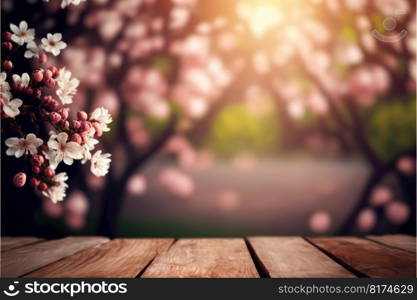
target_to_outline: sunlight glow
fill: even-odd
[[[260,37],[271,28],[275,26],[280,23],[283,18],[282,14],[278,10],[276,6],[266,4],[256,5],[254,6],[248,3],[241,2],[237,6],[237,12],[240,17],[248,22],[249,26],[253,33],[255,37]]]

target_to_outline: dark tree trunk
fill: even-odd
[[[338,235],[346,235],[351,234],[354,232],[356,225],[356,221],[359,214],[364,208],[368,206],[368,202],[371,194],[373,190],[379,183],[386,173],[383,169],[373,169],[360,195],[358,203],[356,205],[340,228]]]
[[[398,231],[407,234],[416,235],[416,176],[407,176],[403,174],[399,173],[398,175],[399,177],[400,183],[402,190],[404,199],[409,206],[410,210],[410,215],[407,222],[400,227]]]
[[[416,175],[409,176],[402,174],[397,171],[396,165],[398,158],[404,155],[410,155],[415,157],[415,149],[401,153],[385,164],[381,167],[373,168],[366,184],[363,189],[356,205],[340,228],[338,235],[345,235],[358,233],[356,229],[356,221],[360,212],[369,205],[369,199],[374,188],[379,185],[382,179],[389,174],[393,174],[397,176],[399,180],[403,200],[409,205],[410,211],[410,216],[406,223],[401,226],[398,231],[404,233],[415,234],[416,232],[415,224],[416,220]],[[379,217],[381,217],[383,211],[379,211]]]
[[[171,117],[164,131],[145,152],[138,156],[134,156],[134,153],[128,153],[134,157],[126,157],[127,161],[126,169],[118,179],[114,179],[112,168],[107,176],[107,182],[101,197],[101,201],[102,207],[97,231],[99,235],[107,236],[113,238],[116,236],[119,219],[126,192],[126,184],[133,175],[161,150],[170,137],[174,135],[177,122],[177,115],[174,113]]]
[[[119,216],[121,212],[124,196],[124,192],[125,188],[123,183],[119,181],[110,179],[107,183],[102,195],[102,199],[101,203],[102,207],[101,214],[99,218],[98,231],[98,235],[106,236],[110,238],[114,238],[117,234],[118,222]]]

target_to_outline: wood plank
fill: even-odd
[[[174,244],[168,251],[156,257],[153,263],[147,268],[142,277],[149,278],[246,278],[259,277],[258,273],[243,239],[223,239],[218,238],[214,239],[181,239]]]
[[[38,242],[43,241],[43,239],[35,237],[1,237],[1,252],[7,251],[16,248],[31,244],[37,243]]]
[[[415,254],[405,251],[384,246],[375,242],[369,240],[353,237],[333,237],[323,238],[319,237],[317,238],[308,238],[311,242],[359,272],[370,277],[391,277],[395,278],[402,277],[416,277],[416,263]]]
[[[270,277],[277,278],[316,278],[320,277],[329,278],[352,278],[356,276],[334,261],[315,247],[300,237],[249,237],[248,240],[255,253]]]
[[[416,253],[416,238],[415,236],[399,234],[394,234],[396,235],[385,235],[379,236],[373,235],[367,236],[365,237],[369,239],[392,247],[397,248]]]
[[[16,277],[21,276],[27,273],[44,266],[82,250],[107,242],[109,239],[102,237],[69,237],[67,238],[44,242],[26,246],[8,251],[2,253],[1,277]]]
[[[90,277],[107,278],[111,277],[116,278],[134,278],[142,271],[157,254],[167,250],[174,240],[172,239],[116,239],[102,245],[79,252],[26,275],[25,277],[36,277],[40,278],[44,277],[55,278],[82,278]]]

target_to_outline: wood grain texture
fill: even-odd
[[[368,239],[387,245],[391,247],[397,248],[416,253],[416,237],[414,236],[399,234],[395,234],[397,235],[385,235],[377,236],[373,235],[367,236]]]
[[[103,237],[69,237],[67,238],[44,242],[26,246],[8,251],[2,253],[1,277],[18,277],[63,258],[85,249],[90,248],[108,241],[108,239]]]
[[[142,271],[157,254],[167,250],[174,240],[172,239],[116,239],[102,245],[79,252],[33,272],[24,277],[73,278],[92,277],[105,278],[111,277],[118,278],[134,278]]]
[[[350,278],[357,277],[334,261],[315,247],[300,237],[250,237],[248,240],[255,253],[270,277],[277,278],[316,278],[320,277],[329,278]]]
[[[16,248],[31,244],[37,243],[38,242],[43,241],[43,239],[35,237],[1,237],[1,252],[7,251]]]
[[[388,247],[369,240],[353,237],[331,237],[329,238],[308,238],[311,242],[359,272],[370,277],[388,278],[393,277],[397,278],[402,277],[416,277],[416,263],[415,254],[405,251]]]
[[[168,251],[156,257],[153,263],[147,268],[142,277],[151,278],[246,278],[259,277],[256,269],[249,252],[243,239],[219,239],[181,239],[174,244]]]

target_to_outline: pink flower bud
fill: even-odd
[[[5,70],[10,71],[12,68],[13,70],[13,63],[9,60],[5,60],[2,65]]]
[[[69,121],[64,121],[62,125],[64,129],[68,129],[70,126],[70,125]]]
[[[87,131],[91,129],[91,123],[87,121],[81,121],[81,130],[83,131]]]
[[[43,101],[47,103],[48,102],[52,100],[53,99],[52,96],[48,95],[43,97]]]
[[[84,111],[79,111],[77,114],[77,118],[82,121],[86,121],[88,118],[88,114]]]
[[[76,130],[80,129],[81,125],[81,122],[76,120],[73,120],[72,123],[72,127]]]
[[[95,128],[96,132],[93,134],[97,137],[101,137],[103,134],[103,129],[102,131],[101,127],[99,127]]]
[[[50,177],[56,176],[55,175],[55,171],[51,168],[47,167],[49,168],[45,168],[43,172],[45,176]]]
[[[61,121],[62,118],[60,114],[56,112],[51,112],[49,116],[50,121],[54,124],[59,123],[57,122]]]
[[[23,84],[24,83],[19,83],[16,87],[17,90],[21,91],[25,88]]]
[[[5,31],[2,35],[3,39],[7,41],[10,41],[12,36],[12,33],[8,31]]]
[[[41,82],[43,79],[43,74],[41,70],[37,70],[33,72],[32,77],[36,82]]]
[[[5,50],[10,51],[13,49],[13,46],[11,42],[7,41],[6,41],[2,43],[2,46]]]
[[[78,134],[76,133],[72,135],[71,140],[72,141],[77,143],[80,144],[82,143],[82,137]]]
[[[56,84],[55,80],[51,78],[47,79],[45,81],[45,86],[48,88],[54,88]]]
[[[38,184],[38,189],[41,191],[46,191],[48,189],[48,185],[46,183],[42,182],[40,182],[39,186]]]
[[[62,119],[66,120],[68,118],[69,114],[68,109],[66,108],[62,108],[59,110],[60,116],[61,114]]]
[[[36,178],[31,178],[30,181],[30,185],[35,188],[39,186],[40,182],[40,180]]]
[[[48,103],[48,107],[49,105],[50,109],[55,110],[57,109],[59,105],[58,101],[57,101],[54,99],[50,100]]]
[[[81,133],[82,141],[83,143],[87,143],[89,139],[88,131],[87,133],[86,131]]]
[[[33,165],[32,170],[34,174],[39,174],[41,172],[41,168],[38,166],[34,166]]]
[[[38,61],[40,64],[44,64],[46,63],[48,59],[47,55],[43,52],[40,52],[39,54]]]
[[[48,69],[44,71],[44,76],[45,80],[52,79],[53,75],[52,71]]]
[[[20,172],[16,174],[13,179],[14,185],[19,188],[24,186],[26,182],[26,174],[22,172]]]
[[[95,123],[94,121],[93,126],[95,130],[95,136],[97,137],[101,137],[103,134],[103,132],[101,127],[96,121]]]
[[[52,77],[55,78],[58,76],[58,71],[59,71],[57,67],[53,66],[51,66],[47,69],[50,70],[52,73]]]
[[[42,166],[45,161],[44,156],[40,154],[36,154],[34,155],[33,155],[31,159],[32,163],[32,166],[40,166],[38,167]]]

